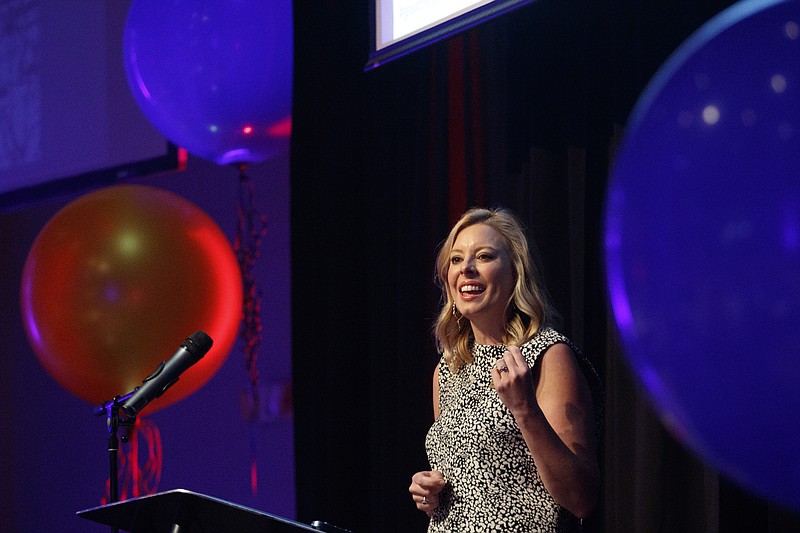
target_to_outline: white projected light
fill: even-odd
[[[383,12],[380,13],[379,19],[382,23],[380,32],[377,37],[376,46],[380,49],[401,39],[420,32],[456,17],[483,5],[489,4],[493,0],[451,0],[447,1],[437,0],[395,0],[379,3],[391,4],[391,12],[384,16]],[[382,27],[384,22],[391,26],[390,32]]]
[[[375,0],[373,8],[373,40],[371,54],[364,70],[369,70],[379,65],[422,47],[450,36],[513,9],[532,2],[534,0]]]

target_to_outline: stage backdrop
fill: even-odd
[[[694,29],[728,5],[728,1],[655,3],[633,0],[598,3],[542,0],[474,30],[365,73],[362,69],[369,46],[367,0],[347,3],[295,4],[297,46],[294,139],[292,158],[293,306],[298,512],[301,518],[321,517],[354,531],[424,531],[426,520],[406,492],[413,472],[427,468],[423,439],[432,419],[431,374],[437,359],[429,331],[439,297],[433,283],[435,249],[454,220],[470,205],[505,205],[520,213],[539,244],[548,286],[564,318],[564,331],[585,349],[607,381],[608,404],[603,452],[604,492],[600,508],[587,523],[587,531],[677,531],[778,530],[781,512],[725,482],[667,435],[636,388],[618,346],[607,308],[600,253],[601,215],[610,162],[633,103],[662,62]]]

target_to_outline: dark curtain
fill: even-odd
[[[605,482],[602,502],[586,531],[729,531],[731,524],[758,531],[781,531],[796,519],[730,485],[674,441],[660,424],[627,369],[615,337],[604,290],[601,244],[603,200],[611,160],[630,110],[649,79],[677,45],[730,1],[672,2],[544,0],[366,73],[362,71],[369,48],[369,2],[323,2],[295,2],[295,89],[292,152],[292,227],[293,339],[298,517],[301,521],[324,520],[356,532],[423,531],[427,520],[406,493],[412,473],[427,468],[423,439],[432,420],[431,377],[437,358],[430,331],[440,297],[433,283],[435,249],[459,214],[472,205],[505,205],[521,215],[535,239],[550,292],[563,316],[563,331],[585,349],[605,380],[607,392],[605,435],[601,447]]]

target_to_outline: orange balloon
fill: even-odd
[[[182,374],[178,382],[143,411],[150,412],[181,400],[201,387],[220,369],[235,342],[242,315],[242,283],[240,269],[227,237],[209,216],[192,203],[173,193],[152,187],[128,185],[105,188],[76,199],[53,216],[38,235],[28,255],[21,283],[22,314],[28,338],[39,361],[60,385],[82,399],[98,405],[137,387],[161,362],[169,359],[188,336],[200,329],[215,341],[208,354]]]

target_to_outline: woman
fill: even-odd
[[[430,516],[429,532],[496,531],[570,531],[593,510],[597,499],[600,475],[596,453],[597,427],[590,388],[579,365],[587,363],[568,339],[550,327],[555,317],[533,263],[522,225],[507,209],[473,209],[464,214],[452,229],[437,257],[437,273],[445,303],[433,330],[442,356],[433,376],[434,422],[425,440],[431,470],[414,474],[409,490],[418,508]]]

